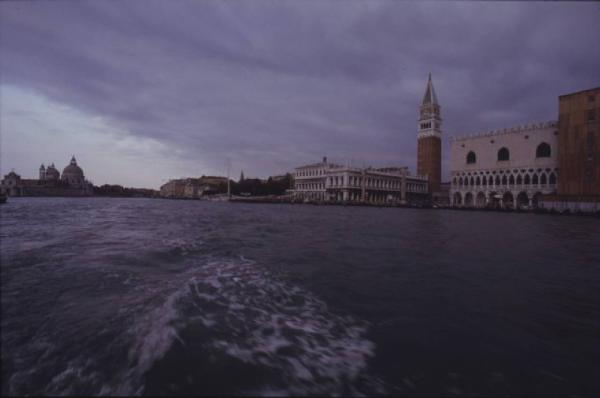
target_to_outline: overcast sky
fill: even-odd
[[[557,96],[600,85],[600,3],[514,3],[362,1],[159,1],[97,0],[93,1],[33,1],[0,3],[0,166],[2,175],[13,169],[24,177],[36,177],[40,164],[54,162],[61,171],[74,153],[87,178],[97,185],[107,183],[157,188],[169,178],[227,173],[227,159],[231,160],[231,176],[237,179],[242,168],[246,176],[265,177],[290,171],[296,166],[321,160],[323,155],[340,162],[352,161],[357,165],[404,165],[416,172],[416,122],[429,71],[443,111],[443,176],[448,177],[448,137],[531,122],[557,119]]]

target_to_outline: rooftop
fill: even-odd
[[[529,131],[542,129],[549,128],[553,128],[557,127],[557,121],[547,121],[545,122],[531,123],[527,124],[504,128],[500,129],[468,134],[460,136],[451,136],[449,141],[460,141],[475,138],[495,136],[506,134],[516,133],[524,131]]]

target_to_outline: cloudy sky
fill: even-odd
[[[208,1],[183,1],[93,0],[0,2],[0,166],[2,174],[14,169],[24,177],[36,177],[39,164],[53,162],[62,170],[74,153],[89,179],[96,184],[110,183],[157,188],[169,178],[207,174],[226,174],[228,158],[235,179],[243,168],[246,176],[264,177],[292,170],[295,166],[320,160],[322,156],[359,165],[405,165],[416,171],[416,119],[429,71],[442,107],[444,146],[444,175],[448,176],[448,136],[557,118],[557,96],[600,85],[600,3],[514,3],[362,1]]]

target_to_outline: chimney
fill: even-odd
[[[327,158],[325,155],[323,158],[323,162],[322,160],[323,163],[327,163]]]

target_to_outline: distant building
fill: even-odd
[[[209,176],[203,176],[199,178],[193,178],[173,179],[164,184],[160,188],[160,196],[168,198],[185,198],[194,199],[200,198],[203,196],[218,193],[223,190],[227,183],[227,177]]]
[[[428,195],[427,178],[423,177],[411,177],[406,167],[370,168],[358,168],[331,163],[324,157],[323,162],[297,167],[293,174],[294,182],[293,197],[300,200],[308,200],[332,202],[394,203],[422,202]]]
[[[557,122],[536,123],[459,137],[453,137],[450,142],[451,168],[451,180],[450,195],[452,205],[471,207],[536,207],[542,195],[555,193],[558,179],[558,161]]]
[[[46,168],[42,163],[38,171],[38,179],[23,179],[13,171],[5,175],[0,185],[2,192],[12,196],[88,196],[93,194],[93,186],[90,182],[86,180],[82,169],[77,164],[75,157],[73,156],[69,164],[63,170],[62,175],[58,172],[53,163]]]

